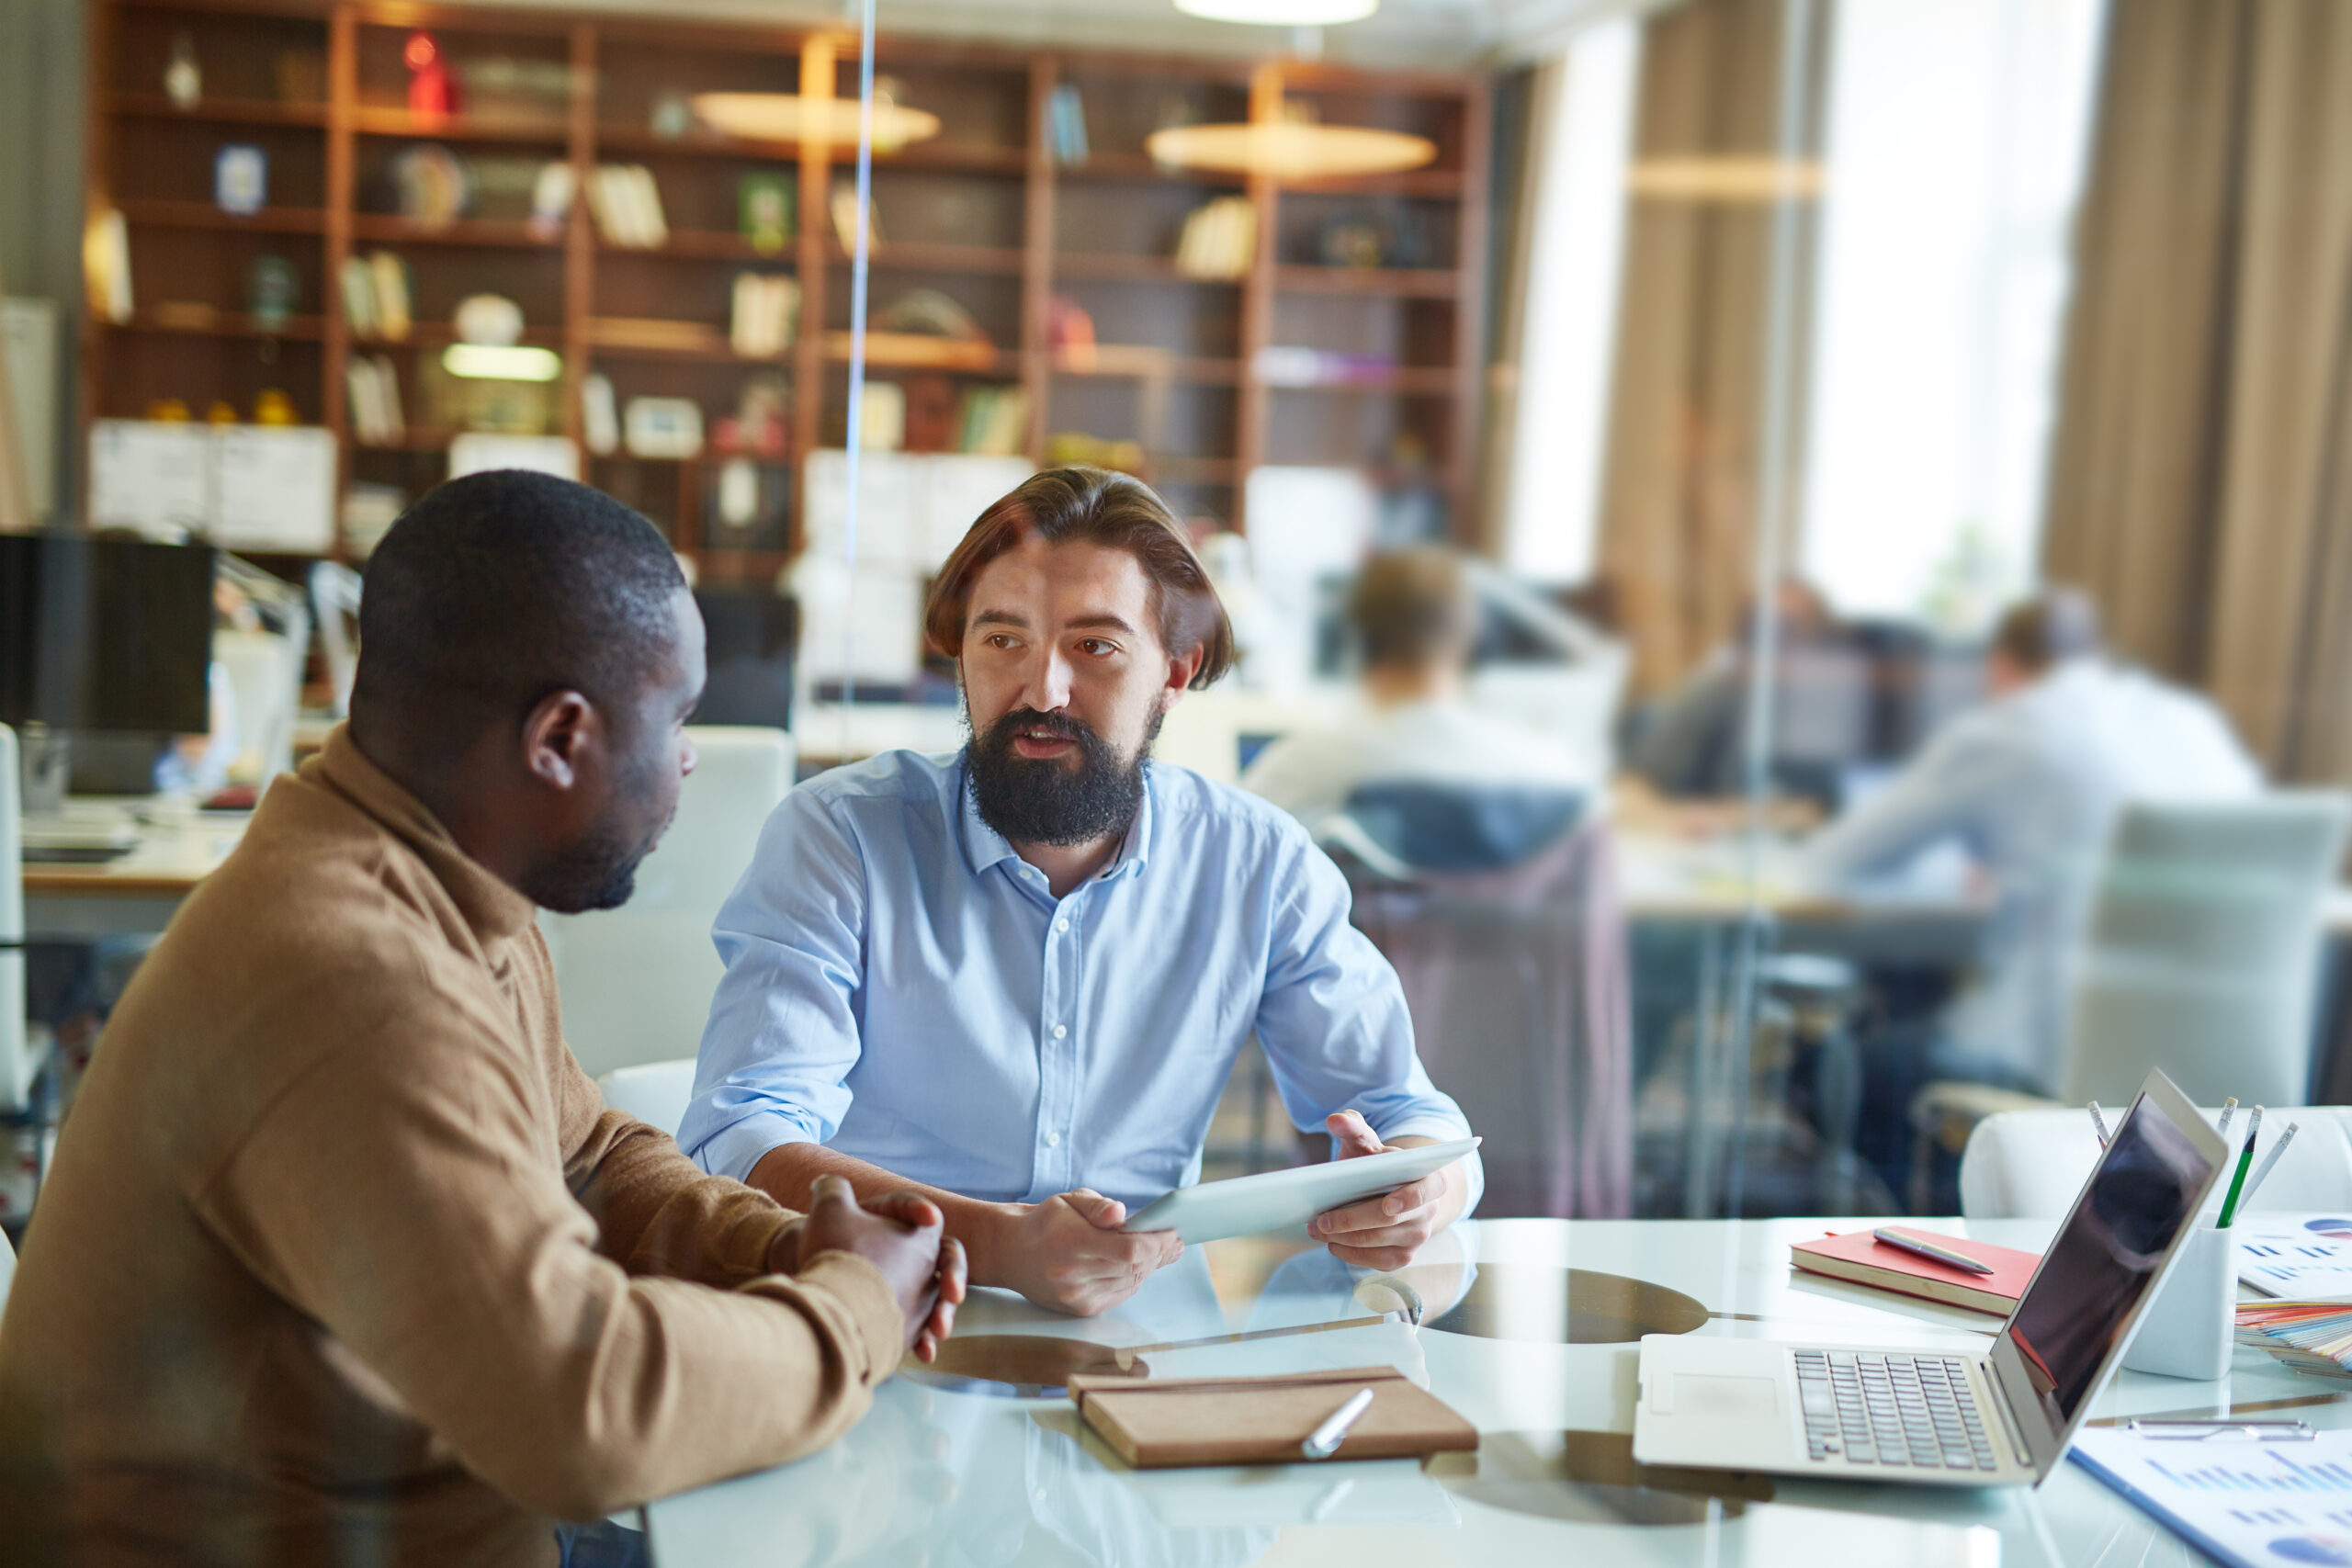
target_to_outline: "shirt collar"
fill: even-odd
[[[306,781],[337,794],[402,841],[420,857],[457,905],[463,919],[486,949],[514,938],[532,923],[536,908],[530,900],[466,853],[429,809],[360,751],[345,722],[332,729],[320,754],[304,764],[300,774]]]
[[[969,778],[968,749],[954,772],[965,852],[975,877],[1007,860],[1024,864],[1010,842],[980,816]],[[1148,857],[1158,764],[1147,760],[1144,770],[1144,787],[1137,811],[1114,859],[1092,880],[1107,881],[1123,876],[1139,874]]]

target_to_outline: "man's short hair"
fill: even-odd
[[[546,695],[575,689],[609,712],[618,711],[671,648],[676,633],[671,599],[686,583],[669,545],[656,527],[636,511],[585,485],[532,471],[503,470],[463,477],[430,491],[397,520],[368,560],[359,615],[361,646],[352,705],[366,724],[390,724],[426,755],[454,758],[492,724],[519,723]]]
[[[1359,638],[1366,666],[1418,669],[1465,658],[1478,628],[1478,602],[1460,558],[1452,550],[1427,546],[1374,556],[1361,571],[1348,604],[1349,618]]]
[[[960,657],[973,584],[986,566],[1033,534],[1051,545],[1077,541],[1125,551],[1136,558],[1149,583],[1160,641],[1173,657],[1199,649],[1203,659],[1190,687],[1203,690],[1223,675],[1234,660],[1230,624],[1204,569],[1172,512],[1148,487],[1129,476],[1085,466],[1071,466],[1036,473],[984,511],[933,578],[925,609],[924,628],[929,647],[945,658]]]
[[[2103,649],[2098,608],[2086,595],[2071,589],[2053,589],[2010,607],[1998,621],[1993,637],[1994,649],[2024,671],[2037,675],[2062,662],[2098,656]]]

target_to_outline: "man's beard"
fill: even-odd
[[[1004,714],[983,734],[975,731],[966,750],[973,795],[980,818],[1011,842],[1064,847],[1085,844],[1125,832],[1139,810],[1144,790],[1144,767],[1164,715],[1156,712],[1133,758],[1123,760],[1096,729],[1068,714],[1046,714],[1023,707]],[[1079,751],[1075,768],[1063,758],[1028,759],[1014,750],[1015,733],[1023,728],[1045,731],[1070,739]]]
[[[554,912],[571,914],[621,908],[633,895],[635,873],[674,821],[676,807],[649,833],[630,834],[619,820],[652,787],[652,780],[642,772],[626,780],[616,796],[615,810],[579,839],[547,856],[530,867],[521,889],[537,905]]]

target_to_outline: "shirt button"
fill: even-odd
[[[1057,919],[1055,923],[1055,929],[1057,932],[1066,933],[1069,931],[1069,920],[1066,918]]]
[[[1053,1037],[1058,1040],[1066,1037],[1068,1032],[1067,1026],[1057,1024],[1052,1031]]]
[[[1047,1133],[1045,1142],[1048,1147],[1057,1147],[1062,1140],[1059,1133]]]

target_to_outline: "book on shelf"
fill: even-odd
[[[1045,118],[1046,141],[1055,160],[1059,164],[1067,165],[1084,163],[1091,153],[1080,90],[1074,83],[1057,85],[1046,100]]]
[[[1017,385],[974,387],[966,393],[958,422],[958,450],[971,454],[995,456],[1018,456],[1025,446],[1030,403],[1026,389]]]
[[[385,446],[401,444],[407,438],[401,396],[396,369],[388,355],[354,355],[347,360],[345,373],[353,438],[363,446]]]
[[[605,164],[597,167],[587,187],[592,214],[605,243],[617,248],[659,249],[667,244],[668,230],[657,184],[650,171],[641,164]]]
[[[409,274],[405,261],[394,253],[379,250],[364,256],[353,254],[343,262],[339,278],[346,321],[355,339],[406,342],[413,326]]]
[[[733,285],[729,340],[733,352],[745,358],[776,358],[793,344],[802,293],[797,280],[790,276],[766,276],[747,272],[738,275]]]
[[[1175,261],[1179,272],[1188,276],[1208,279],[1235,279],[1247,274],[1256,249],[1257,221],[1254,207],[1246,197],[1229,196],[1212,199],[1188,215],[1181,231]]]
[[[1922,1232],[1905,1225],[1907,1232],[1992,1268],[1993,1273],[1981,1275],[1878,1241],[1870,1229],[1792,1245],[1792,1263],[1798,1269],[2003,1317],[2012,1312],[2041,1261],[2041,1255],[1973,1240]]]
[[[110,208],[90,225],[84,243],[85,284],[91,314],[116,324],[128,322],[134,312],[127,225],[120,209]]]
[[[844,252],[854,253],[857,231],[857,196],[854,184],[835,186],[831,194],[829,209],[837,242]],[[880,246],[884,242],[877,207],[869,197],[866,212],[867,220],[866,236],[869,248]]]
[[[796,180],[790,175],[771,171],[757,171],[741,175],[738,187],[739,233],[757,254],[773,255],[781,253],[796,232]]]

